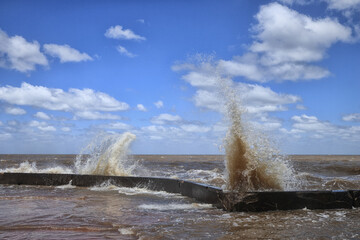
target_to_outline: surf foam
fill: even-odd
[[[55,166],[47,168],[42,169],[38,169],[35,162],[30,163],[29,161],[25,161],[25,162],[20,163],[19,167],[12,167],[4,169],[0,169],[0,172],[4,172],[23,173],[51,173],[55,174],[64,173],[69,174],[73,173],[71,169],[69,168],[59,166]]]

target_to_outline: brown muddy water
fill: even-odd
[[[68,185],[57,187],[0,185],[0,239],[7,239],[360,239],[360,209],[275,211],[258,213],[227,212],[179,195],[152,191],[139,188],[121,188],[105,183],[101,185],[85,188]],[[294,171],[294,179],[297,183],[291,187],[300,190],[317,190],[360,189],[360,156],[308,155],[304,156],[288,156]],[[185,179],[221,187],[225,187],[224,156],[206,155],[163,155],[135,155],[129,157],[129,161],[137,162],[131,170],[133,176],[154,176]],[[32,172],[79,173],[75,155],[0,155],[0,172]]]

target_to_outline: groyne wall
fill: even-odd
[[[82,187],[87,187],[99,185],[105,182],[109,181],[114,185],[124,187],[141,187],[156,191],[165,191],[171,193],[177,193],[194,199],[200,202],[212,204],[217,207],[229,211],[260,211],[306,209],[324,209],[351,208],[360,206],[360,190],[319,191],[273,191],[251,192],[241,194],[234,192],[226,192],[219,188],[211,186],[183,180],[163,178],[147,177],[117,176],[86,175],[70,174],[25,173],[0,173],[0,184],[25,185],[33,185],[56,186],[69,184],[70,180],[72,185]]]

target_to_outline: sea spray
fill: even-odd
[[[77,156],[75,164],[75,172],[79,174],[93,174],[104,175],[127,176],[133,174],[134,170],[137,166],[136,162],[132,161],[128,155],[129,151],[130,144],[135,140],[136,136],[130,132],[126,132],[122,134],[100,134],[82,151],[90,154],[81,154]]]
[[[267,137],[257,129],[253,128],[250,123],[246,122],[243,117],[245,110],[240,107],[239,101],[234,91],[235,87],[231,85],[231,82],[223,79],[222,84],[222,89],[226,102],[226,110],[230,125],[225,140],[225,147],[226,185],[226,189],[232,191],[243,192],[255,190],[280,190],[289,189],[295,183],[292,179],[293,173],[292,169],[286,160],[272,145]]]

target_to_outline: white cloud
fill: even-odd
[[[342,117],[343,122],[344,121],[353,122],[360,122],[360,113],[352,113],[354,114],[349,114]]]
[[[291,119],[294,121],[293,128],[304,131],[323,132],[331,132],[335,129],[334,128],[330,123],[326,122],[319,121],[317,117],[313,116],[309,116],[304,114],[300,116],[293,116]]]
[[[151,121],[153,124],[157,124],[161,125],[166,124],[177,123],[181,121],[182,121],[182,119],[181,117],[177,115],[173,115],[165,113],[163,114],[161,114],[152,118]]]
[[[146,38],[136,34],[131,30],[129,29],[125,29],[121,26],[119,25],[115,25],[117,26],[113,26],[106,30],[105,35],[108,38],[118,39],[133,40],[146,40]]]
[[[114,122],[116,123],[112,123],[104,125],[102,127],[107,129],[120,130],[130,130],[132,127],[130,125],[120,122]]]
[[[107,113],[103,113],[95,111],[79,111],[75,112],[75,119],[79,119],[96,120],[113,120],[120,119],[120,117],[116,115]]]
[[[118,45],[116,48],[118,52],[122,55],[132,58],[138,56],[128,51],[125,47]]]
[[[68,45],[47,44],[44,44],[43,48],[44,46],[45,53],[51,56],[59,58],[61,63],[68,62],[77,62],[93,60],[89,55],[85,53],[81,53],[77,50],[73,48],[72,48]]]
[[[300,104],[297,104],[296,107],[296,109],[301,110],[306,110],[307,109],[304,105]]]
[[[194,132],[203,133],[208,132],[212,129],[209,127],[203,126],[192,124],[185,124],[180,126],[181,129],[187,132]]]
[[[47,132],[51,132],[56,131],[56,128],[52,126],[47,124],[46,122],[32,121],[29,123],[30,128],[31,127],[33,127],[39,129],[39,130]]]
[[[0,133],[0,139],[1,141],[8,140],[13,137],[12,136],[10,133]]]
[[[329,9],[342,11],[355,10],[360,10],[360,0],[322,0],[322,1],[327,3]],[[292,4],[305,5],[310,4],[316,2],[313,0],[277,0],[280,2],[287,5],[294,5]]]
[[[4,101],[10,104],[14,104],[22,106],[29,106],[52,110],[72,112],[80,116],[86,115],[83,113],[95,112],[92,114],[97,115],[96,111],[102,111],[106,112],[117,111],[121,111],[129,109],[129,105],[127,103],[121,102],[106,94],[101,92],[97,92],[91,89],[77,89],[73,88],[66,92],[65,90],[54,88],[49,88],[41,86],[36,86],[26,83],[22,83],[20,87],[14,87],[10,86],[0,87],[0,101]]]
[[[250,80],[261,82],[266,82],[272,80],[282,81],[285,80],[296,81],[300,79],[307,80],[320,79],[325,77],[329,75],[329,71],[320,67],[312,65],[302,63],[298,62],[289,62],[278,64],[271,66],[267,66],[262,63],[260,58],[258,54],[247,54],[243,56],[236,56],[231,60],[219,60],[218,67],[223,74],[232,76],[233,77],[244,77]]]
[[[284,3],[282,4],[293,5],[293,4],[306,5],[311,3],[315,0],[279,0],[277,1]]]
[[[14,69],[21,72],[27,72],[35,70],[36,65],[46,66],[48,65],[48,61],[44,54],[40,52],[40,46],[37,41],[29,42],[21,36],[17,36],[9,37],[5,32],[0,29],[0,67]]]
[[[7,114],[16,115],[22,115],[26,114],[26,111],[25,110],[21,108],[11,107],[7,107],[5,110],[5,111]]]
[[[241,76],[246,78],[250,80],[262,82],[266,80],[263,67],[259,64],[259,60],[257,55],[255,54],[246,54],[243,56],[237,56],[232,59],[234,60],[225,61],[227,60],[219,60],[218,65],[218,66],[221,70],[222,73],[232,76]]]
[[[52,118],[50,116],[43,112],[36,112],[38,113],[34,114],[34,117],[36,117],[40,119],[46,120],[50,120]]]
[[[143,19],[137,19],[136,21],[143,24],[145,23],[145,20]]]
[[[182,76],[182,79],[189,83],[191,85],[195,87],[202,88],[210,88],[217,87],[219,83],[219,75],[216,68],[212,62],[201,62],[197,65],[191,64],[182,64],[173,66],[172,68],[174,71],[178,71],[185,70],[189,71],[188,73]]]
[[[302,79],[308,80],[313,79],[320,79],[330,75],[329,71],[318,66],[310,64],[322,60],[326,55],[326,50],[334,44],[338,42],[352,42],[352,29],[339,23],[336,19],[328,18],[315,19],[297,12],[277,3],[271,3],[266,5],[261,6],[260,11],[254,16],[258,23],[252,27],[254,41],[249,48],[250,52],[242,56],[237,56],[230,60],[219,60],[218,66],[223,74],[244,77],[250,80],[262,82],[273,80],[281,81],[286,80],[296,81]]]
[[[212,67],[206,66],[206,72],[204,69],[204,63],[200,63],[199,66],[192,65],[188,65],[188,67],[183,69],[190,69],[190,72],[184,76],[194,76],[190,79],[183,76],[182,78],[193,86],[197,88],[193,99],[195,106],[204,108],[222,113],[225,111],[225,103],[223,93],[226,84],[228,83],[235,92],[236,95],[240,101],[242,106],[246,109],[248,113],[262,113],[267,112],[282,111],[286,110],[285,105],[301,102],[301,98],[295,95],[278,93],[274,92],[270,88],[255,84],[250,84],[238,82],[234,82],[230,79],[221,77],[219,69],[217,66]],[[176,65],[173,69],[177,69]]]
[[[185,140],[182,138],[186,137],[184,130],[181,129],[177,127],[171,126],[167,126],[151,125],[149,126],[145,126],[140,129],[143,136],[149,136],[150,139],[157,139],[155,140],[162,139],[168,139],[174,141],[181,141]]]
[[[153,104],[157,107],[155,108],[162,108],[164,105],[162,101],[160,100],[156,102]]]
[[[330,72],[323,68],[312,64],[325,58],[327,49],[337,42],[353,42],[352,32],[351,28],[340,24],[337,20],[328,17],[324,18],[315,19],[297,12],[277,3],[271,3],[266,5],[261,6],[260,10],[255,16],[257,23],[252,28],[254,40],[249,48],[249,52],[242,56],[236,56],[231,60],[219,60],[216,66],[222,74],[234,77],[243,77],[253,81],[264,82],[272,80],[282,81],[287,80],[293,81],[319,79],[329,76]],[[288,2],[294,3],[294,1],[286,1]]]
[[[200,89],[198,90],[197,90],[193,98],[193,100],[195,104],[195,106],[205,108],[216,111],[221,112],[224,110],[224,101],[220,94],[216,91],[212,91]]]
[[[297,12],[277,3],[272,3],[267,5],[262,6],[259,12],[255,17],[259,23],[253,27],[256,41],[252,44],[250,48],[253,52],[262,53],[262,62],[266,65],[274,65],[289,62],[309,62],[318,61],[324,58],[325,50],[338,41],[347,42],[351,41],[351,28],[342,25],[336,20],[331,18],[315,19]]]
[[[137,104],[137,109],[140,111],[146,112],[148,110],[141,104]]]
[[[177,64],[171,68],[175,71],[187,71],[189,72],[181,77],[193,86],[200,88],[210,88],[215,87],[218,82],[216,76],[224,78],[242,77],[254,81],[261,82],[265,82],[273,80],[278,81],[291,81],[320,79],[331,75],[328,70],[313,64],[324,59],[326,55],[326,51],[334,44],[338,42],[344,42],[349,43],[354,42],[351,28],[340,24],[337,20],[328,17],[324,18],[314,19],[306,15],[301,14],[276,2],[261,6],[260,10],[255,16],[257,22],[251,29],[254,40],[252,44],[248,47],[248,52],[241,56],[235,56],[230,60],[221,59],[215,62],[213,56],[204,61],[204,57],[200,57],[200,64],[193,64],[189,63]]]
[[[269,106],[279,106],[287,104],[292,104],[301,101],[300,97],[294,95],[277,93],[272,90],[268,87],[264,87],[256,84],[252,84],[238,83],[238,90],[240,97],[246,106],[258,107]]]
[[[17,126],[18,124],[18,122],[14,120],[10,120],[12,121],[8,121],[8,125],[11,126]]]
[[[315,139],[325,139],[337,142],[339,139],[344,140],[351,142],[355,142],[360,141],[360,126],[347,126],[335,125],[327,121],[322,121],[318,119],[318,118],[314,116],[309,116],[304,114],[300,116],[294,116],[291,118],[293,122],[292,128],[289,130],[282,128],[281,132],[285,134],[289,134],[297,138],[303,138],[308,140],[308,137]]]
[[[69,127],[63,127],[60,129],[64,132],[70,132],[71,130],[71,128]]]
[[[328,7],[331,9],[339,10],[360,9],[360,0],[325,0],[329,5]]]

